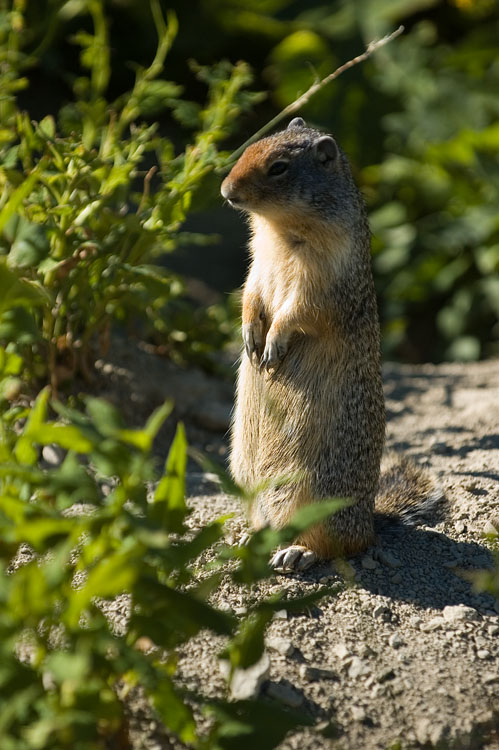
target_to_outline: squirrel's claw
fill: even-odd
[[[262,332],[258,330],[261,326],[260,321],[257,323],[250,323],[242,325],[242,333],[245,352],[251,362],[253,363],[253,355],[256,355],[256,363],[260,362],[261,355],[263,348],[263,336]]]
[[[292,546],[279,550],[274,554],[270,561],[270,567],[277,569],[281,569],[287,571],[302,571],[306,570],[314,564],[318,559],[315,553],[311,550],[305,547],[298,545],[292,545]]]
[[[244,532],[239,540],[238,545],[238,547],[242,547],[246,546],[249,542],[251,538],[252,535],[248,532]]]
[[[276,338],[271,340],[267,335],[267,339],[264,352],[260,360],[259,369],[261,370],[266,369],[268,371],[277,367],[284,358],[287,352],[287,344],[288,343]]]

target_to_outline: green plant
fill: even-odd
[[[437,42],[435,25],[423,21],[393,49],[385,61],[381,83],[386,92],[401,98],[405,108],[386,117],[384,122],[391,149],[379,166],[367,168],[364,172],[374,209],[371,219],[375,236],[375,264],[387,322],[386,346],[414,360],[425,336],[429,359],[475,359],[496,353],[497,329],[499,314],[499,225],[496,208],[499,197],[499,128],[497,122],[499,110],[495,93],[499,80],[494,64],[494,26],[484,27],[452,46]],[[479,43],[480,54],[471,53]]]
[[[225,658],[229,660],[231,671],[251,665],[262,655],[265,628],[276,608],[302,609],[329,591],[324,589],[305,599],[285,601],[281,596],[255,603],[242,621],[211,606],[207,600],[227,571],[219,566],[230,559],[233,583],[243,587],[269,575],[268,552],[277,543],[282,543],[339,505],[335,502],[305,509],[283,533],[266,529],[254,535],[247,546],[233,549],[222,544],[224,519],[216,520],[194,533],[184,523],[189,513],[184,496],[187,449],[183,428],[180,424],[162,473],[158,477],[151,451],[154,437],[172,407],[167,403],[152,415],[143,429],[126,429],[114,408],[99,399],[87,398],[85,414],[54,402],[60,419],[49,419],[48,389],[43,390],[31,408],[19,407],[3,412],[0,422],[0,656],[0,746],[6,750],[37,750],[49,747],[76,750],[99,750],[126,734],[123,704],[118,696],[139,683],[167,729],[195,748],[228,748],[274,747],[290,729],[310,719],[261,700],[233,703],[184,692],[175,682],[176,650],[202,629],[226,636]],[[118,633],[106,614],[106,603],[125,592],[130,600],[130,617]],[[17,358],[0,350],[0,363],[7,363],[2,374],[18,373],[20,367]],[[59,462],[39,463],[42,446],[57,446],[60,454]],[[212,713],[211,728],[200,728],[193,706]],[[269,710],[275,718],[273,733],[266,732]],[[202,556],[213,547],[211,564]]]
[[[89,0],[79,5],[91,15],[95,32],[78,32],[72,40],[81,47],[81,64],[86,73],[74,81],[75,100],[61,109],[57,120],[49,115],[37,124],[17,108],[15,95],[26,83],[20,72],[35,62],[23,49],[26,33],[22,2],[14,2],[12,10],[3,13],[0,34],[0,185],[0,252],[6,256],[8,268],[43,292],[43,302],[32,309],[12,307],[0,318],[1,338],[37,348],[39,370],[47,365],[52,385],[78,371],[89,377],[96,336],[104,345],[111,319],[147,317],[162,333],[171,349],[183,338],[163,322],[170,300],[179,298],[184,290],[181,280],[158,263],[158,258],[182,241],[181,225],[204,178],[224,161],[215,144],[226,136],[237,115],[251,104],[255,97],[241,90],[252,79],[246,64],[219,63],[211,68],[194,66],[197,77],[208,88],[206,107],[182,99],[182,87],[161,78],[166,56],[177,33],[176,17],[170,12],[165,23],[158,0],[150,0],[158,38],[157,51],[149,67],[137,69],[133,88],[112,102],[105,98],[110,76],[110,51],[103,0]],[[157,125],[144,121],[169,108],[180,122],[195,131],[190,143],[177,155],[171,141],[159,135]],[[192,324],[189,333],[192,346]]]

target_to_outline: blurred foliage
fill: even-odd
[[[271,700],[232,701],[183,690],[176,677],[177,650],[202,630],[226,637],[223,658],[229,665],[227,692],[236,669],[248,668],[262,656],[266,628],[275,610],[301,611],[332,590],[324,589],[301,599],[285,598],[283,594],[251,604],[242,620],[208,603],[225,575],[241,588],[272,574],[268,564],[269,550],[333,511],[331,503],[308,507],[282,532],[263,530],[254,535],[247,546],[231,548],[223,544],[224,517],[198,530],[188,527],[189,510],[184,498],[187,449],[183,428],[179,425],[162,473],[157,472],[152,453],[153,440],[173,406],[168,402],[153,413],[143,429],[127,429],[116,410],[104,401],[88,397],[85,413],[48,401],[48,388],[41,392],[31,408],[9,404],[13,396],[12,381],[22,370],[18,355],[0,348],[0,606],[0,745],[3,750],[100,750],[129,747],[124,705],[128,691],[140,684],[155,716],[169,732],[193,748],[253,750],[255,740],[263,750],[275,748],[289,731],[312,720]],[[126,622],[113,620],[113,603],[119,595]],[[202,712],[211,714],[209,726],[198,720]],[[225,486],[231,481],[218,469]],[[273,722],[272,732],[268,731],[269,714]],[[219,567],[229,559],[231,569]],[[246,493],[235,487],[240,498]],[[59,418],[49,416],[54,408]]]
[[[111,72],[108,30],[102,0],[61,4],[61,11],[88,12],[93,22],[93,32],[79,31],[72,38],[81,50],[80,63],[84,72],[73,80],[74,100],[61,108],[57,118],[47,115],[37,123],[19,108],[16,95],[28,82],[21,72],[35,64],[35,57],[24,52],[26,28],[22,2],[18,1],[0,17],[0,186],[0,286],[8,290],[21,283],[25,291],[24,303],[13,306],[5,293],[0,314],[0,337],[15,344],[25,356],[35,357],[31,370],[42,376],[47,367],[53,387],[78,372],[89,377],[97,338],[105,348],[111,321],[147,318],[153,329],[161,332],[164,345],[175,358],[209,362],[212,351],[219,349],[225,337],[218,308],[193,312],[185,299],[183,282],[160,265],[157,258],[185,240],[180,229],[190,208],[193,195],[206,176],[224,161],[215,144],[226,137],[236,116],[253,102],[254,96],[241,90],[251,79],[247,64],[219,63],[210,67],[196,65],[195,74],[208,92],[203,106],[182,98],[182,87],[159,77],[177,31],[177,19],[171,11],[164,20],[157,0],[150,0],[158,41],[155,57],[147,67],[137,67],[133,87],[110,102],[105,97]],[[185,149],[176,154],[173,143],[158,133],[157,125],[144,120],[168,108],[179,122],[195,131]],[[175,315],[168,305],[177,299]],[[189,241],[205,241],[190,234]]]
[[[496,0],[363,0],[326,3],[318,0],[222,0],[161,1],[162,10],[169,8],[168,74],[175,84],[163,79],[160,67],[149,62],[155,20],[146,5],[135,0],[106,0],[105,10],[111,21],[107,29],[98,15],[104,4],[87,0],[51,0],[44,3],[18,0],[15,21],[26,51],[22,74],[13,75],[11,62],[2,68],[2,108],[10,95],[44,115],[72,96],[78,103],[62,108],[59,127],[85,132],[85,149],[97,148],[101,160],[104,136],[92,135],[95,126],[110,137],[109,111],[119,118],[155,118],[160,129],[140,124],[138,133],[120,146],[121,159],[128,158],[133,139],[143,139],[140,165],[131,165],[131,175],[143,177],[155,162],[161,170],[152,178],[144,209],[166,214],[160,240],[162,249],[178,244],[178,227],[188,211],[217,199],[218,182],[205,179],[195,195],[199,176],[188,157],[192,147],[175,157],[171,149],[156,149],[162,133],[175,143],[189,143],[186,126],[212,133],[212,115],[202,116],[206,83],[220,91],[226,76],[231,76],[238,91],[226,100],[225,119],[214,140],[227,136],[234,116],[257,101],[239,89],[248,81],[247,68],[206,70],[216,59],[247,60],[255,70],[257,88],[270,90],[267,99],[243,118],[238,136],[230,136],[230,144],[235,147],[319,77],[362,50],[365,43],[405,23],[406,33],[314,97],[302,113],[311,123],[335,133],[352,160],[357,179],[365,194],[372,217],[374,262],[387,355],[408,360],[474,359],[497,354],[499,334],[499,235],[497,217],[499,166],[497,37],[499,33],[499,5]],[[223,314],[219,308],[202,320],[207,346],[218,346],[227,332],[213,324]],[[177,329],[166,348],[181,358],[197,355],[190,347],[194,322],[182,346],[178,346],[187,329]],[[136,181],[113,188],[117,206],[141,201]],[[136,313],[153,296],[136,277],[129,301]],[[223,162],[199,135],[194,148],[202,148],[205,174]],[[211,256],[190,250],[197,263],[192,274],[202,278]],[[147,307],[165,337],[171,323],[161,326],[158,311],[168,309],[159,301]],[[168,299],[179,294],[182,282],[168,273]],[[113,298],[108,309],[111,315],[126,316],[125,307]],[[120,270],[113,265],[120,252],[110,251],[110,275],[120,278]],[[23,91],[29,80],[42,88],[49,98],[42,102],[33,87]],[[72,38],[82,49],[81,64],[67,38]],[[182,29],[173,43],[173,11]],[[242,259],[226,256],[238,276]],[[196,58],[197,80],[184,61]],[[103,93],[107,85],[111,107],[104,104]],[[92,63],[93,68],[83,77],[80,67]],[[179,198],[175,174],[183,181]],[[88,11],[93,8],[94,30],[91,25]],[[133,221],[129,213],[118,225]]]
[[[294,100],[315,79],[358,52],[363,43],[382,36],[402,22],[407,27],[404,35],[377,53],[369,62],[349,72],[311,101],[301,113],[310,121],[335,133],[352,160],[356,176],[366,196],[371,215],[375,273],[384,330],[384,354],[410,361],[470,360],[499,354],[499,97],[499,66],[498,62],[499,4],[491,0],[414,0],[405,3],[392,0],[324,3],[292,1],[239,3],[235,0],[220,0],[216,4],[218,22],[255,35],[260,27],[260,43],[265,38],[268,49],[262,77],[271,83],[274,104],[281,107]],[[255,62],[250,51],[244,58]]]

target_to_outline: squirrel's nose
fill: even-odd
[[[223,182],[221,188],[221,193],[224,199],[231,201],[237,201],[237,193],[234,187],[234,185],[230,180],[226,178]]]

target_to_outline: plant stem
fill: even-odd
[[[255,133],[241,146],[228,157],[227,161],[221,171],[224,171],[232,165],[241,155],[247,147],[259,139],[283,119],[288,116],[295,113],[311,99],[314,95],[328,84],[340,76],[345,71],[365,60],[380,48],[388,43],[404,32],[404,28],[401,24],[395,31],[379,40],[371,41],[363,53],[346,62],[322,79],[314,82],[305,92],[287,106]]]

